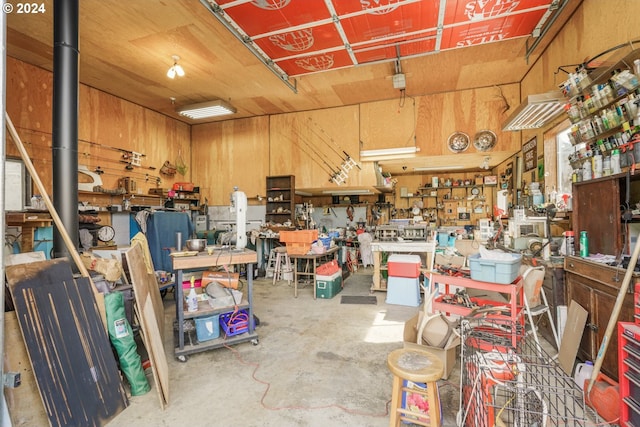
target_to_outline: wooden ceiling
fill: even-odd
[[[502,40],[489,43],[460,43],[460,47],[435,52],[432,48],[427,54],[403,57],[397,62],[391,58],[325,71],[288,76],[288,82],[296,87],[294,91],[266,66],[210,12],[211,0],[81,0],[79,7],[80,82],[187,123],[198,123],[180,116],[175,111],[177,107],[217,99],[225,99],[238,110],[233,119],[308,110],[321,109],[398,98],[400,94],[391,81],[399,64],[406,77],[406,96],[417,96],[520,82],[545,47],[579,4],[579,0],[567,2],[536,49],[526,58],[526,48],[536,40],[527,34],[533,29],[514,31],[511,39],[507,30],[497,36]],[[43,0],[46,12],[35,14],[7,14],[7,55],[47,70],[53,70],[53,0]],[[477,18],[502,6],[502,23],[508,22],[508,16],[532,8],[539,17],[541,8],[554,0],[446,0],[447,9],[459,11],[471,8],[476,11]],[[242,6],[245,10],[268,3],[300,3],[307,0],[238,0],[218,2],[228,9]],[[359,5],[370,4],[399,3],[408,0],[343,0],[337,2],[314,0],[317,8],[327,3]],[[410,0],[411,7],[426,11],[437,11],[441,0]],[[173,63],[172,55],[178,55],[186,76],[169,79],[166,72]],[[421,19],[421,25],[432,26],[435,19]],[[531,18],[527,23],[529,27],[536,24]],[[495,24],[495,15],[487,27]],[[473,24],[477,28],[482,19]]]

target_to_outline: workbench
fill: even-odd
[[[373,264],[374,270],[372,279],[373,281],[371,291],[386,291],[386,287],[382,287],[381,282],[381,272],[384,268],[381,264],[381,252],[396,253],[408,253],[425,254],[426,258],[426,265],[424,266],[424,272],[430,272],[433,268],[436,244],[434,241],[406,241],[402,242],[396,241],[372,241],[371,246],[373,257]]]
[[[35,232],[37,228],[46,227],[51,226],[53,220],[51,216],[48,212],[6,212],[6,225],[21,227],[21,252],[32,252],[34,247],[34,242]]]
[[[298,291],[298,281],[300,276],[306,277],[310,277],[312,281],[313,291],[313,298],[316,299],[316,287],[315,283],[316,279],[316,269],[320,261],[327,262],[337,257],[340,247],[334,246],[329,249],[325,252],[321,254],[312,253],[302,254],[288,254],[289,258],[294,260],[294,297],[297,297]],[[300,272],[298,266],[299,261],[305,261],[305,266],[304,271]],[[311,267],[311,271],[309,271],[309,267]]]
[[[258,336],[255,332],[255,321],[253,311],[253,266],[257,261],[257,255],[255,251],[245,249],[239,250],[229,248],[214,250],[210,256],[205,252],[201,252],[194,256],[172,256],[172,264],[176,277],[175,293],[177,328],[177,340],[175,348],[175,356],[183,361],[186,355],[247,341],[251,341],[254,345],[258,344]],[[246,264],[247,286],[243,291],[243,301],[237,306],[238,310],[247,310],[249,322],[247,332],[226,338],[222,330],[219,338],[203,342],[186,344],[184,338],[184,320],[186,319],[225,313],[233,311],[235,306],[213,308],[207,301],[198,301],[198,311],[192,312],[187,311],[183,289],[183,271],[188,270],[205,270],[211,267],[239,265]]]

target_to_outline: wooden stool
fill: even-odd
[[[287,280],[287,283],[290,284],[292,277],[292,268],[291,264],[290,259],[288,255],[286,247],[282,246],[272,249],[276,253],[276,257],[272,283],[275,284],[276,280]]]
[[[432,427],[439,427],[441,423],[441,409],[438,391],[436,382],[442,377],[444,371],[442,361],[436,356],[424,349],[403,348],[392,351],[388,356],[387,365],[393,376],[392,396],[390,410],[390,427],[399,427],[402,420],[413,424]],[[405,397],[405,403],[403,406],[403,393]],[[404,384],[405,380],[413,383]]]

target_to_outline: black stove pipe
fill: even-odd
[[[54,0],[54,37],[53,104],[52,153],[53,161],[53,204],[71,240],[79,247],[78,202],[78,106],[79,91],[78,87],[79,71],[78,59],[79,55],[78,38],[79,4],[78,0]],[[70,257],[70,253],[59,231],[54,226],[53,241],[53,258]]]

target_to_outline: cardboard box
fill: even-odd
[[[413,317],[405,322],[404,331],[404,344],[405,348],[410,348],[426,350],[437,356],[443,363],[444,368],[443,379],[447,379],[455,366],[457,361],[456,352],[457,347],[461,344],[459,338],[450,341],[450,343],[444,348],[433,347],[417,343],[417,329],[419,320],[423,317],[422,311]]]
[[[212,271],[208,270],[208,271],[203,272],[201,283],[201,287],[206,287],[210,283],[214,281],[225,287],[234,289],[238,289],[239,273],[235,272],[216,271]]]
[[[455,267],[464,267],[466,264],[466,257],[463,256],[453,255],[436,254],[435,259],[435,264],[440,265],[449,265]]]

